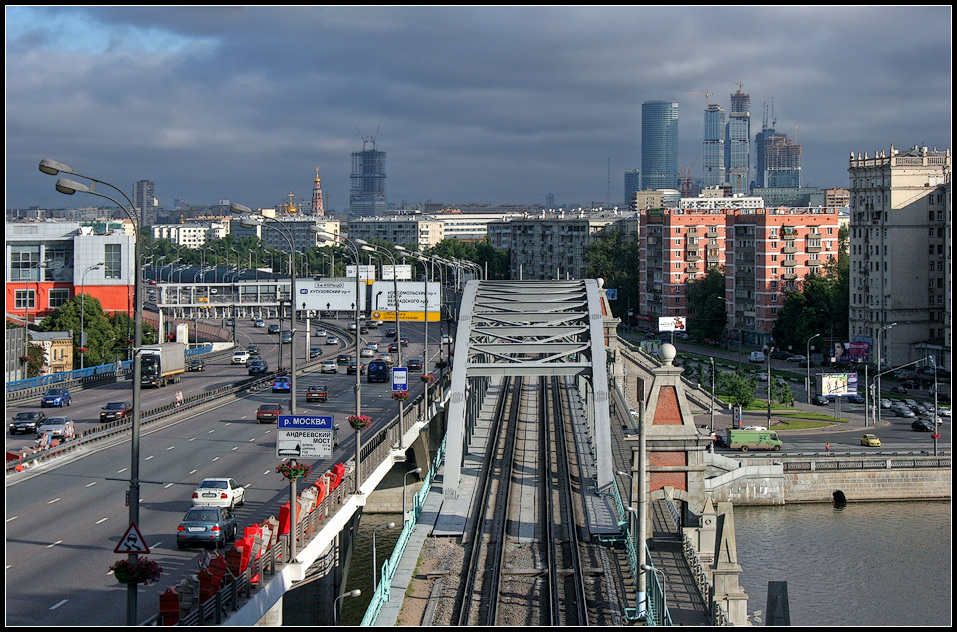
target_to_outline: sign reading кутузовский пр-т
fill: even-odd
[[[277,429],[277,458],[301,458],[305,459],[331,457],[333,448],[335,431],[332,416],[279,415]]]

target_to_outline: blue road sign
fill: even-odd
[[[278,418],[278,429],[316,429],[333,430],[333,416],[320,416],[280,415]]]
[[[408,383],[408,369],[404,367],[392,368],[392,391],[404,391],[409,390]]]

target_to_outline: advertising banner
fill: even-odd
[[[658,317],[658,328],[659,332],[681,332],[686,331],[686,317]]]

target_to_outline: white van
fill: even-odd
[[[748,360],[753,363],[762,363],[766,360],[766,356],[764,352],[758,351],[754,351],[749,354]]]

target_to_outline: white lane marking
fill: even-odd
[[[13,516],[6,519],[5,522],[9,522],[18,518],[18,516]]]
[[[64,599],[49,608],[50,611],[54,610],[68,602],[68,600]]]
[[[97,525],[101,524],[109,519],[109,518],[104,517],[106,518],[102,518],[94,523]]]
[[[84,487],[90,487],[98,483],[95,481],[89,483]]]
[[[59,540],[47,546],[46,548],[52,548],[63,542],[62,540]]]
[[[167,489],[173,486],[175,484],[173,483],[169,483],[164,486],[164,489]]]
[[[152,455],[145,458],[144,461],[148,461],[154,458],[154,455]]]
[[[214,458],[213,459],[212,461],[214,462],[220,459],[221,457],[218,456]]]
[[[49,501],[48,500],[48,504],[52,504],[61,500],[62,499],[58,497]]]
[[[171,446],[167,448],[167,451],[175,449],[176,446]]]

